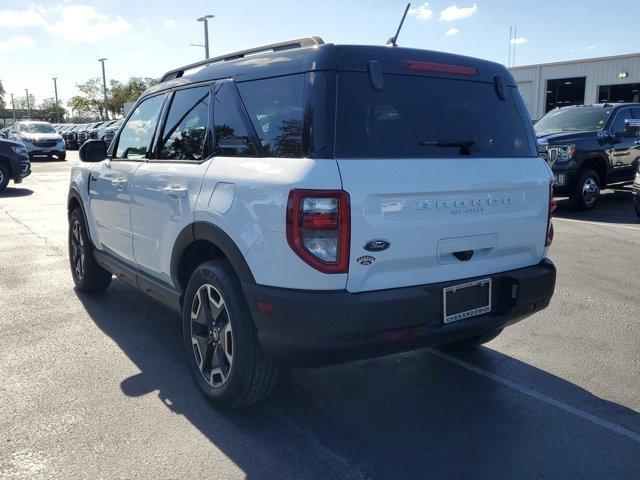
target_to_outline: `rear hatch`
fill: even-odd
[[[356,292],[466,279],[538,264],[544,256],[548,216],[550,171],[537,155],[532,128],[518,92],[506,70],[503,77],[491,81],[463,69],[454,73],[408,71],[403,73],[385,73],[379,78],[367,71],[338,71],[335,155],[343,181],[343,188],[351,197],[351,248],[347,291]],[[422,67],[422,62],[405,63],[407,65]]]

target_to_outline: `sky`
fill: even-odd
[[[204,14],[216,15],[209,23],[211,56],[302,36],[319,35],[328,43],[382,45],[394,34],[407,1],[401,0],[189,0],[185,1],[171,0],[0,0],[0,77],[8,94],[24,96],[25,87],[40,100],[53,96],[53,77],[57,77],[59,98],[64,102],[77,93],[75,85],[102,74],[98,58],[106,58],[106,78],[126,81],[130,76],[158,77],[168,70],[204,58],[204,48],[190,45],[203,43],[203,25],[195,19]],[[638,12],[638,0],[612,0],[608,2],[589,0],[539,0],[535,2],[518,0],[435,0],[413,3],[397,44],[402,46],[451,52],[507,63],[509,47],[509,26],[517,26],[516,64],[520,65],[640,52],[635,30],[620,23],[622,12]]]

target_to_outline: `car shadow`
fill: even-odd
[[[27,188],[15,187],[7,187],[4,191],[0,192],[0,198],[4,197],[8,198],[28,196],[34,194],[33,190]]]
[[[298,370],[262,404],[241,411],[221,412],[210,406],[197,391],[183,358],[180,316],[116,280],[102,296],[78,295],[92,320],[141,371],[121,381],[121,389],[129,398],[155,394],[165,407],[185,418],[243,471],[247,478],[366,478],[370,479],[415,478],[636,478],[640,462],[640,414],[628,408],[600,398],[567,381],[486,347],[452,357],[552,398],[569,409],[545,402],[425,351],[421,351],[314,370]],[[635,441],[606,427],[608,421],[639,435]],[[589,420],[590,414],[606,426]],[[586,417],[571,412],[585,412]]]
[[[567,198],[558,197],[558,208],[553,215],[561,218],[581,220],[595,222],[630,224],[637,223],[639,220],[634,210],[633,199],[633,195],[631,187],[619,187],[619,188],[604,190],[601,194],[598,203],[594,209],[590,211],[576,211],[571,208]]]

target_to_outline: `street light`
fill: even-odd
[[[104,100],[105,116],[104,120],[109,120],[108,115],[108,104],[107,97],[106,80],[105,67],[104,62],[108,59],[104,58],[98,59],[98,61],[101,62],[102,66],[103,88]]]
[[[206,15],[201,17],[200,16],[197,20],[197,21],[202,22],[204,22],[204,36],[205,40],[204,44],[205,50],[205,59],[209,59],[209,46],[208,23],[208,19],[216,17],[213,15]]]
[[[60,118],[59,105],[57,87],[57,77],[53,77],[55,97],[56,117],[56,123],[60,123]]]
[[[26,96],[26,100],[28,112],[28,119],[31,119],[31,109],[29,99],[29,94],[28,89],[25,89]]]

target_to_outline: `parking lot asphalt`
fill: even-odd
[[[79,160],[72,151],[67,162],[35,162],[31,177],[0,194],[0,479],[238,478],[259,479],[291,478],[382,479],[434,478],[583,479],[639,479],[640,471],[640,223],[633,212],[629,190],[606,191],[597,210],[576,215],[562,200],[555,223],[556,235],[550,256],[559,269],[556,294],[549,309],[512,327],[482,349],[464,354],[427,350],[319,369],[295,371],[264,404],[234,413],[217,412],[202,399],[192,382],[182,355],[180,316],[115,280],[105,294],[91,297],[74,292],[67,259],[66,198],[70,166]]]

